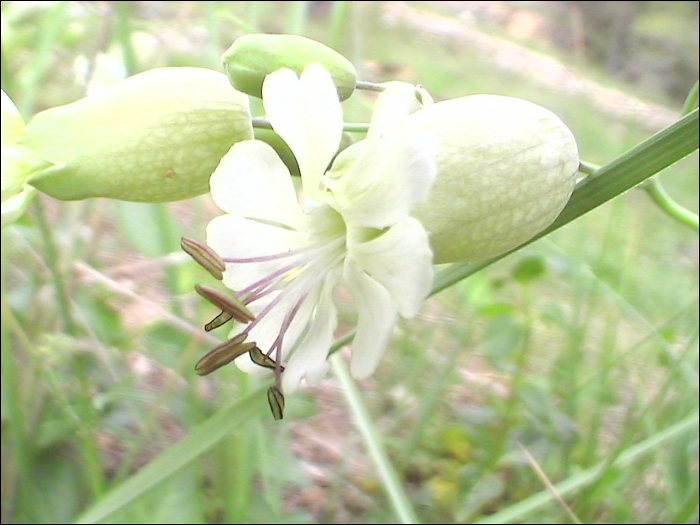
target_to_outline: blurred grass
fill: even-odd
[[[195,282],[208,282],[208,275],[177,252],[179,235],[203,239],[204,226],[217,212],[207,197],[165,206],[102,201],[66,203],[45,199],[15,226],[2,231],[2,521],[31,523],[92,522],[101,518],[114,523],[240,523],[393,522],[397,521],[334,379],[291,397],[283,423],[271,421],[254,380],[229,367],[206,379],[197,378],[191,367],[214,342],[199,327],[214,313],[190,292]],[[376,376],[362,383],[363,403],[419,520],[431,523],[486,521],[488,517],[542,523],[570,521],[570,512],[582,522],[692,523],[698,520],[697,431],[688,431],[698,409],[698,319],[697,236],[662,213],[643,192],[630,192],[428,300],[419,319],[404,323]],[[333,44],[354,62],[367,80],[384,80],[396,76],[424,84],[439,99],[484,92],[523,97],[553,109],[574,130],[584,159],[603,165],[649,136],[649,131],[623,107],[617,116],[600,109],[586,97],[500,68],[461,41],[385,20],[384,3],[230,2],[2,2],[2,85],[27,117],[40,109],[76,100],[85,90],[85,71],[106,82],[122,68],[131,72],[167,65],[198,65],[218,69],[217,58],[237,36],[251,30],[299,32]],[[697,213],[698,203],[697,152],[660,175],[672,196]],[[567,511],[549,493],[519,446],[523,446],[560,491],[586,477],[566,498]],[[347,102],[349,115],[366,116],[370,102],[355,96]],[[42,237],[41,214],[48,216],[48,238]],[[65,288],[69,307],[60,306],[59,289]],[[591,65],[579,73],[604,78]],[[637,88],[617,84],[623,93]]]

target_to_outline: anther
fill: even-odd
[[[195,240],[182,237],[180,247],[197,262],[201,266],[207,270],[213,277],[219,280],[223,280],[223,273],[225,270],[225,263],[218,254],[209,247]]]
[[[283,419],[283,414],[285,406],[285,401],[284,396],[281,392],[276,386],[271,386],[267,392],[268,402],[274,418],[275,420],[279,420]]]
[[[255,346],[250,352],[250,357],[253,363],[262,367],[272,369],[276,369],[277,365],[276,361],[262,352],[259,347]],[[280,371],[284,371],[285,367],[280,365]]]
[[[248,334],[242,333],[223,343],[212,350],[199,360],[195,367],[195,371],[202,376],[209,374],[228,364],[235,359],[240,356],[251,351],[255,346],[255,342],[244,343]]]
[[[204,326],[205,331],[209,332],[221,326],[231,320],[233,317],[232,315],[224,311],[223,311],[218,315],[211,321]]]
[[[242,323],[248,323],[254,320],[255,316],[250,311],[243,303],[234,298],[230,298],[226,297],[219,292],[211,288],[201,285],[196,285],[195,289],[197,293],[219,308],[225,313],[230,315],[234,319]],[[218,315],[210,324],[214,323],[217,327],[221,325],[217,323]]]

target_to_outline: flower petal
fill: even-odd
[[[422,108],[422,105],[418,98],[418,88],[411,84],[404,82],[394,81],[385,83],[384,82],[385,90],[379,94],[374,106],[369,130],[367,134],[367,139],[377,139],[393,129],[401,129],[403,119],[412,113]]]
[[[300,227],[302,215],[292,180],[288,170],[272,147],[261,141],[250,140],[236,143],[222,159],[210,179],[211,192],[214,202],[224,211],[251,219],[257,219],[281,224],[294,228]]]
[[[345,265],[345,277],[355,298],[358,310],[358,317],[357,330],[353,345],[350,370],[354,378],[363,379],[370,376],[376,368],[388,344],[397,320],[397,313],[398,309],[389,292],[380,284],[357,266],[352,259],[348,258]]]
[[[352,235],[349,235],[348,254],[359,267],[386,289],[398,306],[399,312],[404,318],[414,317],[430,292],[433,280],[432,254],[427,233],[419,221],[410,217],[406,217],[378,237],[366,242],[355,243],[351,241]]]
[[[207,243],[222,259],[241,259],[281,254],[298,248],[306,243],[308,237],[303,233],[229,214],[214,218],[207,227]],[[223,282],[229,288],[239,291],[257,281],[290,264],[295,256],[290,256],[267,261],[248,263],[227,263]]]
[[[7,94],[2,90],[0,90],[0,143],[4,145],[16,143],[24,132],[25,126],[24,121],[15,105]]]
[[[317,198],[320,192],[319,187],[320,180],[337,151],[341,140],[343,124],[342,111],[335,86],[329,73],[319,64],[311,64],[304,69],[300,79],[290,69],[281,69],[267,76],[263,84],[263,103],[267,117],[275,131],[285,140],[296,157],[301,172],[305,196]]]
[[[24,213],[34,197],[38,192],[33,186],[26,185],[22,191],[5,200],[1,204],[1,223],[0,227],[3,228],[17,221]]]
[[[342,214],[347,224],[381,229],[391,226],[407,215],[416,203],[424,201],[428,196],[437,172],[435,159],[438,149],[437,139],[431,135],[416,135],[406,138],[398,134],[390,134],[380,139],[357,143],[339,154],[333,167],[324,181],[332,191],[338,211]],[[342,173],[333,172],[337,163]]]
[[[332,294],[334,283],[329,278],[324,283],[316,301],[317,305],[307,333],[301,341],[299,346],[293,353],[287,363],[283,378],[283,392],[292,394],[298,387],[301,379],[306,377],[309,382],[317,381],[323,378],[329,366],[326,361],[337,324],[337,312],[332,300]]]

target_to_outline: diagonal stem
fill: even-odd
[[[341,383],[343,393],[351,410],[358,429],[363,437],[369,453],[386,490],[392,507],[399,523],[408,524],[419,523],[408,497],[404,491],[398,475],[389,460],[378,432],[374,425],[370,414],[363,400],[362,395],[350,374],[346,364],[340,355],[335,355],[330,358],[336,375]]]

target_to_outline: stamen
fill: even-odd
[[[284,400],[280,384],[281,375],[284,370],[283,362],[285,338],[305,302],[324,281],[326,275],[342,261],[346,254],[344,236],[339,236],[333,239],[313,243],[302,248],[268,256],[223,259],[226,263],[239,264],[251,263],[255,264],[285,259],[292,259],[264,277],[237,292],[235,304],[223,304],[219,295],[211,290],[201,287],[197,290],[224,311],[206,326],[213,329],[227,321],[226,317],[230,314],[235,320],[240,320],[237,307],[250,304],[272,293],[277,293],[256,317],[251,315],[243,321],[249,323],[239,335],[247,338],[263,319],[282,303],[287,310],[281,322],[273,320],[275,324],[279,323],[278,333],[266,353],[254,343],[239,344],[235,349],[236,358],[245,348],[254,364],[275,370],[276,386],[268,390],[268,400],[275,419],[283,418]],[[220,351],[224,355],[216,360],[212,357],[212,370],[232,360],[224,351]],[[290,341],[292,348],[297,341]]]
[[[283,419],[283,414],[285,406],[285,401],[284,396],[280,390],[275,386],[273,386],[268,389],[267,395],[268,397],[268,402],[274,418],[275,420],[279,420]]]
[[[218,346],[201,358],[195,367],[195,371],[200,375],[207,375],[224,366],[240,356],[250,351],[255,347],[255,343],[244,343],[248,334],[239,334]]]
[[[262,367],[270,369],[276,369],[278,363],[267,355],[263,354],[259,347],[256,347],[251,350],[250,353],[251,360],[256,364]],[[284,371],[285,367],[284,366],[280,366],[281,371]]]
[[[217,291],[211,288],[196,284],[195,289],[197,293],[228,314],[234,319],[242,323],[247,323],[252,321],[256,318],[246,307],[243,303],[234,298],[227,298]],[[216,321],[215,319],[212,323]]]
[[[330,242],[319,242],[308,245],[303,248],[280,254],[258,258],[242,259],[225,259],[226,262],[239,262],[241,263],[258,261],[262,259],[271,260],[282,258],[291,255],[307,254],[307,257],[278,269],[269,275],[241,290],[236,295],[238,299],[249,294],[255,295],[254,299],[249,297],[245,299],[245,304],[249,304],[255,300],[267,294],[272,290],[271,285],[277,278],[291,272],[302,268],[311,261],[322,259],[324,255],[331,253],[340,247],[345,241],[344,237],[340,237]]]
[[[279,334],[265,355],[270,358],[274,352],[276,361],[279,365],[284,359],[282,350],[284,337],[305,300],[306,300],[314,287],[321,283],[328,270],[336,266],[345,256],[343,252],[329,260],[322,257],[314,261],[300,272],[299,277],[282,290],[245,330],[247,334],[283,299],[292,293],[296,293],[300,296],[286,315],[280,327]],[[276,374],[281,373],[276,370]]]
[[[232,315],[224,311],[223,311],[218,315],[211,321],[204,326],[205,331],[209,332],[221,326],[234,318]]]
[[[308,296],[308,292],[299,298],[292,309],[286,315],[280,328],[280,331],[277,337],[271,346],[270,350],[267,352],[266,357],[270,357],[271,353],[276,349],[278,350],[277,357],[277,361],[281,361],[281,350],[284,336],[304,301],[305,301]]]
[[[182,249],[196,261],[201,266],[207,270],[214,277],[219,280],[223,280],[223,273],[225,270],[225,265],[220,256],[209,247],[195,240],[183,237],[180,244]]]
[[[309,246],[305,246],[305,247],[280,253],[267,256],[260,256],[248,258],[224,258],[223,261],[230,263],[240,263],[263,262],[271,261],[280,259],[304,253],[308,251],[313,248]]]
[[[299,268],[304,265],[297,262],[286,266],[278,270],[238,292],[235,297],[239,298],[246,295],[267,287],[272,283],[276,283],[276,279],[285,275]],[[249,303],[253,301],[248,301]]]

